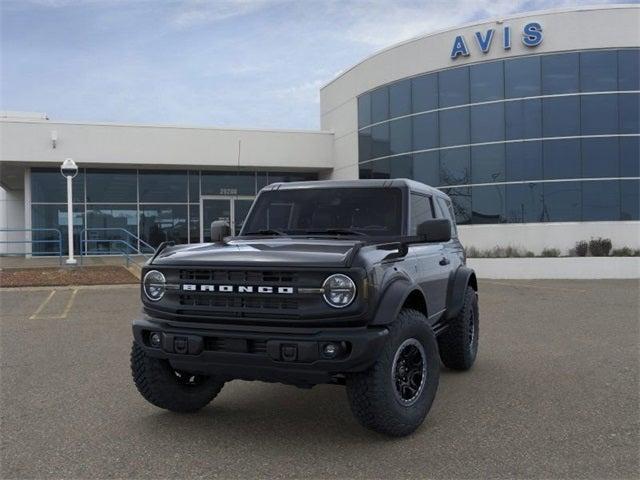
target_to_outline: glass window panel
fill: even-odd
[[[390,86],[389,88],[390,106],[390,118],[406,115],[411,113],[411,81],[407,79],[407,80],[400,81]]]
[[[640,181],[636,180],[620,180],[621,196],[621,220],[640,220]]]
[[[619,133],[626,134],[636,134],[640,133],[640,123],[639,119],[640,115],[640,95],[636,94],[619,94],[620,117],[620,126]]]
[[[504,98],[504,74],[502,61],[497,61],[478,64],[470,67],[470,93],[471,103],[501,99]]]
[[[199,202],[200,196],[200,180],[198,171],[189,171],[189,202]]]
[[[59,240],[62,240],[62,255],[68,255],[68,239],[67,232],[68,226],[67,205],[43,205],[32,205],[31,210],[31,220],[33,229],[58,229],[61,234],[51,231],[40,231],[32,232],[32,254],[37,255],[58,255],[60,248]],[[73,204],[73,214],[74,252],[80,256],[80,245],[79,241],[81,232],[84,227],[84,205],[80,204]],[[24,248],[24,244],[8,244],[7,248],[9,252],[16,252]]]
[[[582,189],[582,221],[595,221],[620,220],[620,194],[619,181],[615,181],[589,181],[583,182]]]
[[[505,94],[506,98],[514,98],[534,96],[539,96],[541,91],[540,80],[540,57],[529,57],[506,61],[504,66],[505,72]]]
[[[413,132],[413,150],[419,150],[435,148],[439,147],[438,112],[433,112],[431,113],[417,115],[412,118]]]
[[[543,136],[547,137],[570,136],[576,136],[580,135],[580,100],[578,96],[573,97],[547,98],[543,99]]]
[[[261,190],[263,188],[269,184],[268,179],[268,173],[266,172],[257,172],[256,177],[257,191]]]
[[[437,151],[430,152],[418,153],[413,155],[413,179],[431,186],[436,187],[440,185],[439,166],[439,152]]]
[[[410,211],[410,224],[409,235],[417,235],[417,227],[424,222],[434,218],[433,208],[431,202],[431,198],[426,196],[412,193],[410,197],[411,206]]]
[[[144,205],[140,207],[140,238],[156,248],[160,243],[167,241],[173,241],[177,244],[181,244],[188,243],[188,228],[187,205]]]
[[[579,55],[576,53],[563,54],[545,55],[541,57],[542,87],[542,95],[579,92]]]
[[[201,173],[202,195],[255,195],[255,172],[241,172],[203,171]],[[268,183],[274,183],[277,181],[270,178]]]
[[[414,113],[432,110],[438,108],[438,77],[435,73],[414,78],[411,80],[412,96],[412,110]]]
[[[616,51],[593,51],[589,52],[580,52],[580,71],[581,91],[585,92],[598,91],[616,91],[618,81],[617,64],[618,60]]]
[[[541,183],[528,183],[526,184],[514,184],[506,185],[506,220],[510,223],[531,223],[540,222],[544,220],[542,199],[543,193],[543,188]]]
[[[457,188],[453,188],[443,189],[444,193],[450,197],[457,225],[468,224],[471,222],[472,203],[471,200],[471,187],[459,187]]]
[[[527,142],[509,143],[505,145],[506,155],[506,181],[538,180],[543,178],[542,155],[543,148],[541,140],[533,142]]]
[[[449,200],[445,200],[438,196],[435,200],[436,200],[436,204],[439,208],[440,212],[439,217],[450,219],[452,226],[451,230],[452,238],[458,238],[458,233],[456,224],[455,219],[455,215],[453,207]]]
[[[544,194],[544,221],[556,222],[571,221],[581,221],[581,182],[547,182],[543,184]]]
[[[471,143],[478,143],[504,140],[505,134],[504,103],[495,103],[497,104],[479,105],[471,107]]]
[[[412,122],[410,117],[400,119],[389,122],[390,138],[390,148],[391,154],[405,153],[412,150]]]
[[[361,164],[359,167],[359,179],[369,179],[373,178],[372,175],[372,170],[371,166],[368,162],[367,164]]]
[[[389,172],[390,178],[413,178],[412,161],[412,157],[409,155],[404,155],[402,156],[394,157],[389,159]]]
[[[470,144],[469,107],[439,111],[439,121],[440,147]]]
[[[618,97],[615,93],[608,95],[587,95],[581,97],[581,130],[583,135],[608,134],[618,133]]]
[[[317,173],[307,172],[268,172],[268,183],[298,182],[305,181],[312,181],[317,180]]]
[[[370,93],[371,99],[371,123],[375,123],[389,119],[389,94],[388,87],[381,87]]]
[[[567,139],[565,140],[551,140],[543,142],[543,171],[545,179],[578,178],[581,177],[580,139]]]
[[[364,94],[358,97],[358,124],[359,128],[371,124],[371,98],[369,94]]]
[[[493,185],[489,186],[472,187],[472,216],[471,223],[476,224],[488,224],[503,223],[505,214],[505,189],[504,185]]]
[[[441,185],[464,185],[470,183],[470,151],[469,147],[458,148],[440,151],[440,181]]]
[[[439,72],[439,108],[465,104],[469,104],[469,71],[468,67],[462,67]]]
[[[582,139],[582,169],[583,177],[588,178],[619,177],[619,152],[618,137],[610,138],[588,138]]]
[[[383,159],[368,163],[367,166],[371,169],[371,173],[369,178],[376,179],[386,179],[390,178],[390,159]]]
[[[371,127],[372,148],[371,155],[372,159],[373,158],[390,155],[389,130],[389,123],[382,124]]]
[[[529,100],[524,100],[505,102],[505,119],[506,139],[539,138],[542,136],[542,103],[541,99],[533,99]]]
[[[493,183],[505,181],[505,144],[499,144],[497,145],[491,145],[471,147],[471,165],[472,179],[471,183]]]
[[[365,161],[372,158],[372,147],[371,128],[366,128],[358,132],[358,158],[360,162]]]
[[[620,137],[620,175],[623,177],[640,177],[640,137]]]
[[[137,237],[138,231],[138,216],[136,203],[129,205],[90,205],[87,209],[87,228],[107,229],[105,230],[89,230],[87,233],[88,240],[93,240],[88,242],[88,248],[97,254],[119,254],[123,251],[133,252],[132,248],[127,247],[127,243],[131,244],[134,248],[132,237],[123,232],[124,229]]]
[[[187,186],[188,184],[187,173],[183,171],[149,171],[139,170],[139,188],[140,202],[161,202],[180,203],[188,201],[187,194],[188,196]]]
[[[622,50],[618,51],[618,76],[618,90],[640,90],[640,49],[633,49],[631,50]]]
[[[189,204],[189,243],[200,243],[200,231],[199,204]]]
[[[56,203],[67,203],[66,179],[61,173],[59,169],[31,169],[31,202]],[[84,169],[79,169],[78,174],[72,179],[72,188],[73,202],[84,203]]]
[[[87,170],[87,178],[86,182],[87,186],[87,202],[98,203],[114,203],[137,202],[137,172],[134,170]]]

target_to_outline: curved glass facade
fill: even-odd
[[[586,51],[532,56],[487,62],[434,72],[385,85],[358,97],[359,161],[360,178],[411,178],[442,189],[452,198],[459,223],[490,223],[631,220],[639,220],[640,162],[640,49]]]

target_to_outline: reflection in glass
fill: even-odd
[[[187,205],[143,205],[140,211],[140,238],[145,241],[155,248],[161,243],[167,241],[173,241],[177,244],[181,244],[188,243]]]
[[[542,184],[534,183],[528,183],[526,184],[512,184],[506,185],[506,218],[508,223],[525,223],[540,222],[544,220],[542,199],[543,195],[543,189]]]
[[[471,103],[495,100],[504,98],[504,74],[502,61],[475,64],[470,67],[470,84],[471,88],[470,95],[470,99]]]
[[[542,95],[579,92],[579,55],[576,53],[562,53],[564,54],[545,55],[541,57],[542,85]]]
[[[438,108],[438,77],[436,73],[413,78],[411,81],[412,97],[412,113],[422,112]]]
[[[438,132],[438,113],[436,112],[417,115],[412,118],[413,134],[413,150],[421,150],[435,148],[439,147]]]
[[[582,209],[582,221],[595,221],[620,220],[620,196],[619,181],[615,180],[613,181],[589,181],[583,182],[582,189],[582,198],[583,202]]]
[[[137,172],[134,170],[87,170],[87,178],[86,182],[87,188],[87,202],[98,203],[108,203],[112,202],[116,203],[133,202],[137,202]]]
[[[137,246],[132,244],[133,241],[131,236],[121,230],[125,230],[137,236],[138,222],[137,206],[133,204],[131,205],[89,205],[87,208],[87,229],[96,228],[102,230],[89,230],[87,233],[88,243],[90,251],[100,254],[120,253],[124,251],[132,253]],[[132,248],[126,245],[130,244]]]
[[[59,169],[45,169],[31,168],[31,202],[58,203],[67,203],[66,179],[61,173]],[[78,174],[72,179],[73,199],[74,203],[84,203],[84,169],[79,169]]]
[[[31,208],[31,220],[33,229],[58,229],[60,234],[48,231],[32,232],[32,253],[35,255],[45,255],[58,254],[59,248],[58,240],[62,239],[62,255],[68,255],[68,242],[67,231],[68,225],[66,204],[62,205],[52,205],[34,204]],[[84,228],[84,206],[81,204],[73,204],[74,243],[74,251],[78,256],[80,253],[80,246],[79,242],[81,230]],[[22,247],[21,243],[13,245],[9,244],[9,251],[18,251],[15,245]],[[58,176],[62,177],[60,173],[56,172]]]
[[[360,128],[371,124],[371,99],[369,94],[364,94],[358,97],[358,127]]]
[[[504,103],[494,103],[496,104],[476,105],[471,107],[471,143],[478,143],[504,140],[505,136]]]
[[[578,178],[581,177],[580,144],[580,139],[563,139],[561,140],[548,140],[543,142],[543,171],[545,179]]]
[[[469,67],[461,67],[439,72],[439,108],[465,104],[469,103]]]
[[[614,134],[618,132],[618,95],[614,94],[608,94],[606,95],[587,95],[581,97],[581,131],[582,135]]]
[[[618,89],[623,91],[628,90],[640,90],[640,49],[618,50]]]
[[[189,202],[199,202],[200,196],[200,176],[199,171],[188,171],[189,179]]]
[[[412,155],[401,155],[403,156],[394,157],[389,159],[389,172],[390,178],[413,178],[412,159]]]
[[[586,92],[601,91],[616,91],[618,86],[618,72],[617,74],[618,62],[617,53],[614,51],[593,51],[589,52],[580,52],[580,81],[581,91]]]
[[[469,119],[469,107],[464,107],[450,110],[444,110],[439,112],[440,140],[440,147],[470,144]]]
[[[200,243],[200,231],[199,204],[189,204],[189,243]]]
[[[621,196],[621,220],[640,220],[640,180],[620,180]]]
[[[623,137],[619,139],[620,141],[620,177],[640,177],[640,137]]]
[[[576,96],[567,97],[547,98],[543,99],[543,136],[545,137],[576,136],[580,135],[580,98]]]
[[[381,87],[370,93],[371,103],[371,123],[375,123],[389,119],[389,102],[388,87]]]
[[[462,185],[470,183],[470,151],[469,147],[463,147],[454,149],[442,150],[440,153],[440,181],[441,185]]]
[[[548,182],[543,184],[544,194],[544,204],[543,221],[548,222],[580,221],[581,217],[581,182]]]
[[[368,160],[372,157],[372,149],[371,128],[366,128],[358,132],[358,145],[359,143],[358,157],[360,162]],[[261,188],[260,186],[257,188]],[[266,186],[266,179],[265,183]]]
[[[516,98],[534,96],[539,96],[541,91],[540,80],[540,56],[516,59],[505,61],[505,94],[506,98]]]
[[[505,185],[491,185],[489,186],[480,186],[472,187],[472,219],[471,223],[476,224],[484,224],[489,223],[491,224],[504,222],[505,212]]]
[[[636,134],[640,133],[640,123],[639,119],[640,115],[640,94],[618,94],[619,99],[620,125],[619,133],[624,134]]]
[[[378,158],[376,157],[386,156],[390,154],[389,134],[389,123],[383,123],[385,124],[376,125],[371,127],[372,151],[372,158]]]
[[[505,144],[496,144],[498,145],[475,146],[471,148],[471,165],[472,179],[471,183],[495,183],[505,181]]]
[[[439,171],[439,152],[437,151],[430,152],[418,153],[413,155],[413,179],[431,186],[437,187],[437,186],[441,185]]]
[[[457,188],[452,188],[442,189],[450,198],[452,202],[452,206],[456,217],[456,223],[459,225],[471,223],[471,214],[472,210],[471,199],[471,187],[459,187]]]
[[[618,137],[607,137],[605,138],[583,138],[581,142],[582,144],[582,176],[585,178],[619,177],[619,152]]]
[[[404,153],[412,150],[412,120],[410,117],[406,117],[389,122],[390,136],[390,153],[393,154]]]
[[[390,118],[393,118],[410,114],[412,109],[411,102],[411,81],[407,79],[392,84],[389,88],[389,99],[390,103],[389,107],[390,111]]]
[[[187,173],[184,171],[145,171],[141,170],[139,173],[139,188],[140,202],[160,202],[183,203],[187,201]]]
[[[505,102],[505,116],[506,140],[516,139],[537,138],[542,137],[542,103],[541,99],[533,99],[529,100],[524,100]]]
[[[506,171],[506,181],[539,180],[543,178],[542,155],[543,146],[541,141],[525,142],[509,143],[505,145],[506,157],[505,165]]]

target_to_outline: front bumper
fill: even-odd
[[[238,330],[228,327],[224,329],[213,328],[209,325],[194,325],[184,326],[153,318],[146,318],[133,321],[133,334],[137,343],[143,347],[148,355],[168,360],[174,369],[207,375],[215,375],[227,380],[236,379],[271,381],[305,386],[334,381],[339,374],[362,371],[373,365],[388,334],[387,328],[331,328],[315,330],[311,329],[287,328],[269,329],[260,327]],[[337,354],[330,359],[323,351],[325,346],[330,343],[337,347]],[[153,346],[151,339],[153,332],[160,336],[159,345]]]

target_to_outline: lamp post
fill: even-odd
[[[74,256],[73,233],[73,207],[72,184],[72,179],[78,174],[78,168],[72,158],[66,158],[60,167],[62,175],[66,178],[67,186],[67,206],[68,240],[69,256],[65,263],[68,265],[75,265],[77,262]]]

